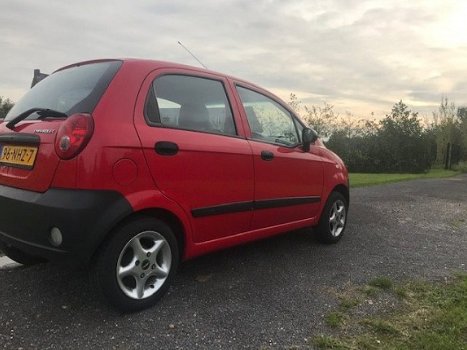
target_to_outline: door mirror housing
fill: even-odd
[[[315,142],[318,138],[318,134],[313,129],[309,128],[304,128],[302,132],[302,137],[303,147],[304,151],[308,152],[310,149],[310,145]]]

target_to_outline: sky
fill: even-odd
[[[78,1],[58,0],[37,1],[31,0],[2,0],[0,14],[0,95],[17,102],[30,86],[34,68],[49,73],[62,66],[88,59],[134,57],[164,60],[198,66],[198,62],[179,45],[180,40],[208,69],[229,74],[250,81],[271,91],[286,101],[292,92],[306,105],[321,105],[326,102],[334,106],[335,111],[342,115],[350,113],[357,118],[378,117],[389,113],[393,104],[401,100],[423,116],[430,116],[438,107],[443,96],[458,105],[467,105],[467,1],[438,0],[374,0],[368,1],[346,0],[227,0],[180,1],[176,0],[82,0]]]

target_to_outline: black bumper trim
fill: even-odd
[[[30,246],[36,249],[38,249],[46,251],[50,251],[50,253],[55,254],[61,254],[65,255],[68,253],[64,250],[59,249],[52,247],[50,247],[34,243],[13,237],[5,233],[0,231],[0,240],[7,242],[9,242],[7,245],[16,246],[14,247],[23,246]]]
[[[132,208],[126,199],[117,191],[92,190],[51,189],[43,193],[34,192],[0,185],[0,243],[17,248],[29,254],[51,260],[61,260],[68,259],[73,261],[88,262],[94,252],[109,231],[120,221],[132,212]],[[63,243],[57,248],[49,242],[50,230],[54,227],[58,227],[63,234]]]

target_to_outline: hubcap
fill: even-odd
[[[342,232],[345,226],[346,218],[346,211],[345,206],[342,200],[336,200],[331,208],[329,216],[329,226],[330,232],[333,237],[338,237]]]
[[[125,246],[120,253],[117,264],[116,273],[118,284],[122,291],[129,297],[133,299],[144,299],[149,297],[156,293],[164,283],[168,276],[170,271],[172,256],[170,246],[164,237],[156,231],[144,231],[132,238]]]

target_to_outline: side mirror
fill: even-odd
[[[308,152],[310,149],[310,145],[315,142],[318,138],[318,134],[312,129],[308,128],[304,128],[302,132],[303,151]]]

